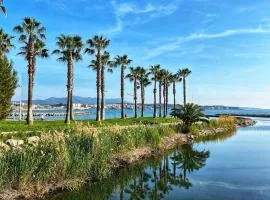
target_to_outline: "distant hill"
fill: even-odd
[[[54,97],[50,97],[50,98],[42,100],[33,100],[33,104],[40,105],[53,105],[62,104],[66,104],[66,97],[60,98]],[[89,97],[85,97],[75,96],[73,98],[73,103],[78,104],[95,104],[96,102],[96,98]],[[109,104],[117,104],[121,102],[121,99],[119,98],[108,98],[110,99],[106,99],[106,103]],[[22,101],[25,103],[27,103],[27,101]]]

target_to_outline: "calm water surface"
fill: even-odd
[[[95,185],[83,188],[80,191],[60,194],[54,197],[53,200],[58,200],[109,199],[182,199],[206,200],[210,199],[219,200],[249,199],[260,200],[270,200],[270,120],[257,118],[258,122],[257,126],[238,129],[236,133],[227,135],[222,138],[217,138],[210,140],[180,147],[164,156],[156,160],[151,160],[128,169],[121,170],[111,179]]]

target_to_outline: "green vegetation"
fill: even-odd
[[[1,57],[0,55],[0,120],[6,119],[6,118],[9,114],[11,110],[12,103],[11,100],[15,92],[15,90],[17,86],[18,81],[17,77],[17,73],[18,72],[14,71],[12,62],[8,61],[7,57],[2,55]]]
[[[59,132],[43,133],[39,134],[41,139],[37,146],[30,145],[25,143],[21,148],[14,148],[8,151],[2,152],[0,158],[0,184],[1,188],[13,188],[26,190],[34,186],[38,190],[48,183],[58,183],[69,179],[82,181],[87,180],[91,182],[99,181],[107,177],[111,174],[113,166],[110,165],[110,160],[112,156],[119,153],[123,154],[124,152],[135,148],[151,146],[152,147],[157,147],[165,136],[169,136],[176,133],[175,129],[171,125],[161,126],[140,126],[133,128],[122,128],[116,127],[108,129],[94,129],[90,126],[79,124],[73,128],[65,132]]]
[[[190,131],[191,126],[197,122],[202,121],[208,121],[205,117],[204,119],[205,115],[202,112],[202,111],[201,107],[197,105],[192,103],[189,103],[184,106],[180,106],[180,108],[173,110],[173,112],[171,114],[172,116],[177,117],[182,120],[183,124],[182,125],[182,132],[185,133],[189,133]]]
[[[156,119],[149,117],[144,117],[146,118],[141,118],[133,119],[135,118],[117,119],[108,119],[101,122],[99,122],[92,120],[87,120],[75,122],[73,121],[70,125],[66,125],[63,121],[36,121],[36,123],[32,126],[27,126],[25,122],[13,121],[1,121],[0,124],[0,133],[3,132],[10,132],[14,131],[18,132],[33,131],[52,131],[56,130],[58,131],[63,130],[67,130],[75,127],[75,124],[78,123],[82,122],[83,124],[95,127],[101,127],[120,126],[141,125],[167,123],[174,123],[179,122],[179,120],[175,118],[156,118]]]

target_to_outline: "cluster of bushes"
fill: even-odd
[[[109,163],[112,155],[132,149],[150,145],[154,147],[158,145],[163,137],[176,133],[175,127],[167,125],[165,126],[139,126],[135,128],[120,128],[120,127],[96,129],[90,126],[80,125],[65,132],[59,132],[43,133],[39,134],[40,140],[38,144],[33,146],[26,144],[23,146],[15,148],[5,152],[0,152],[0,187],[5,188],[27,189],[34,185],[37,190],[47,183],[55,183],[71,179],[88,180],[92,182],[100,180],[108,176],[111,172],[112,168]]]

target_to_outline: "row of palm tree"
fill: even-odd
[[[163,117],[168,116],[169,87],[173,84],[174,108],[176,108],[176,84],[183,80],[184,102],[184,106],[186,103],[186,79],[191,72],[189,69],[179,70],[176,74],[170,73],[167,69],[162,69],[160,65],[151,66],[149,70],[142,67],[130,67],[132,61],[127,55],[117,56],[113,59],[111,59],[110,53],[106,51],[107,47],[111,44],[109,40],[101,36],[95,36],[87,40],[85,45],[81,37],[76,35],[62,35],[57,38],[56,46],[58,47],[51,53],[58,56],[57,61],[62,62],[67,64],[67,92],[66,115],[65,122],[69,124],[74,119],[73,108],[74,75],[75,63],[82,60],[82,52],[90,56],[95,56],[95,59],[90,61],[89,68],[96,70],[96,91],[97,95],[96,120],[99,121],[104,119],[105,105],[105,72],[112,72],[117,67],[121,67],[121,82],[120,86],[121,104],[121,118],[125,119],[124,101],[125,103],[125,77],[134,83],[134,117],[138,118],[137,107],[138,109],[137,90],[140,89],[141,93],[141,117],[144,117],[145,97],[145,88],[153,82],[154,86],[153,95],[154,93],[154,112],[153,116],[157,118],[157,108],[159,108],[159,117],[162,117],[162,96],[163,98]],[[33,113],[32,104],[37,58],[49,58],[49,51],[46,47],[45,41],[47,36],[45,35],[46,29],[37,19],[26,17],[22,23],[14,28],[14,31],[19,34],[18,39],[23,44],[20,48],[18,55],[22,55],[26,60],[28,64],[28,97],[27,124],[33,124]],[[0,29],[0,56],[7,54],[13,46],[12,43],[13,36],[10,36]],[[159,106],[157,104],[157,83],[159,88]],[[129,67],[130,73],[125,76],[125,70]]]
[[[134,85],[134,109],[135,110],[134,117],[137,118],[137,89],[141,89],[141,117],[145,116],[144,115],[145,90],[145,89],[153,80],[154,90],[153,88],[154,100],[154,108],[153,117],[156,118],[157,116],[157,108],[159,108],[159,117],[162,117],[162,104],[163,106],[163,117],[167,117],[168,113],[169,91],[168,90],[172,83],[173,87],[173,109],[176,109],[176,86],[177,82],[181,82],[183,79],[184,95],[183,93],[184,99],[184,105],[186,105],[186,79],[191,72],[188,68],[182,69],[178,71],[178,72],[174,74],[165,69],[161,69],[161,65],[153,65],[147,70],[139,66],[135,68],[130,66],[130,73],[126,77],[131,81],[133,81]],[[157,83],[159,83],[159,106],[157,106]],[[162,101],[162,96],[163,98],[163,104]],[[150,74],[152,76],[150,79]]]

